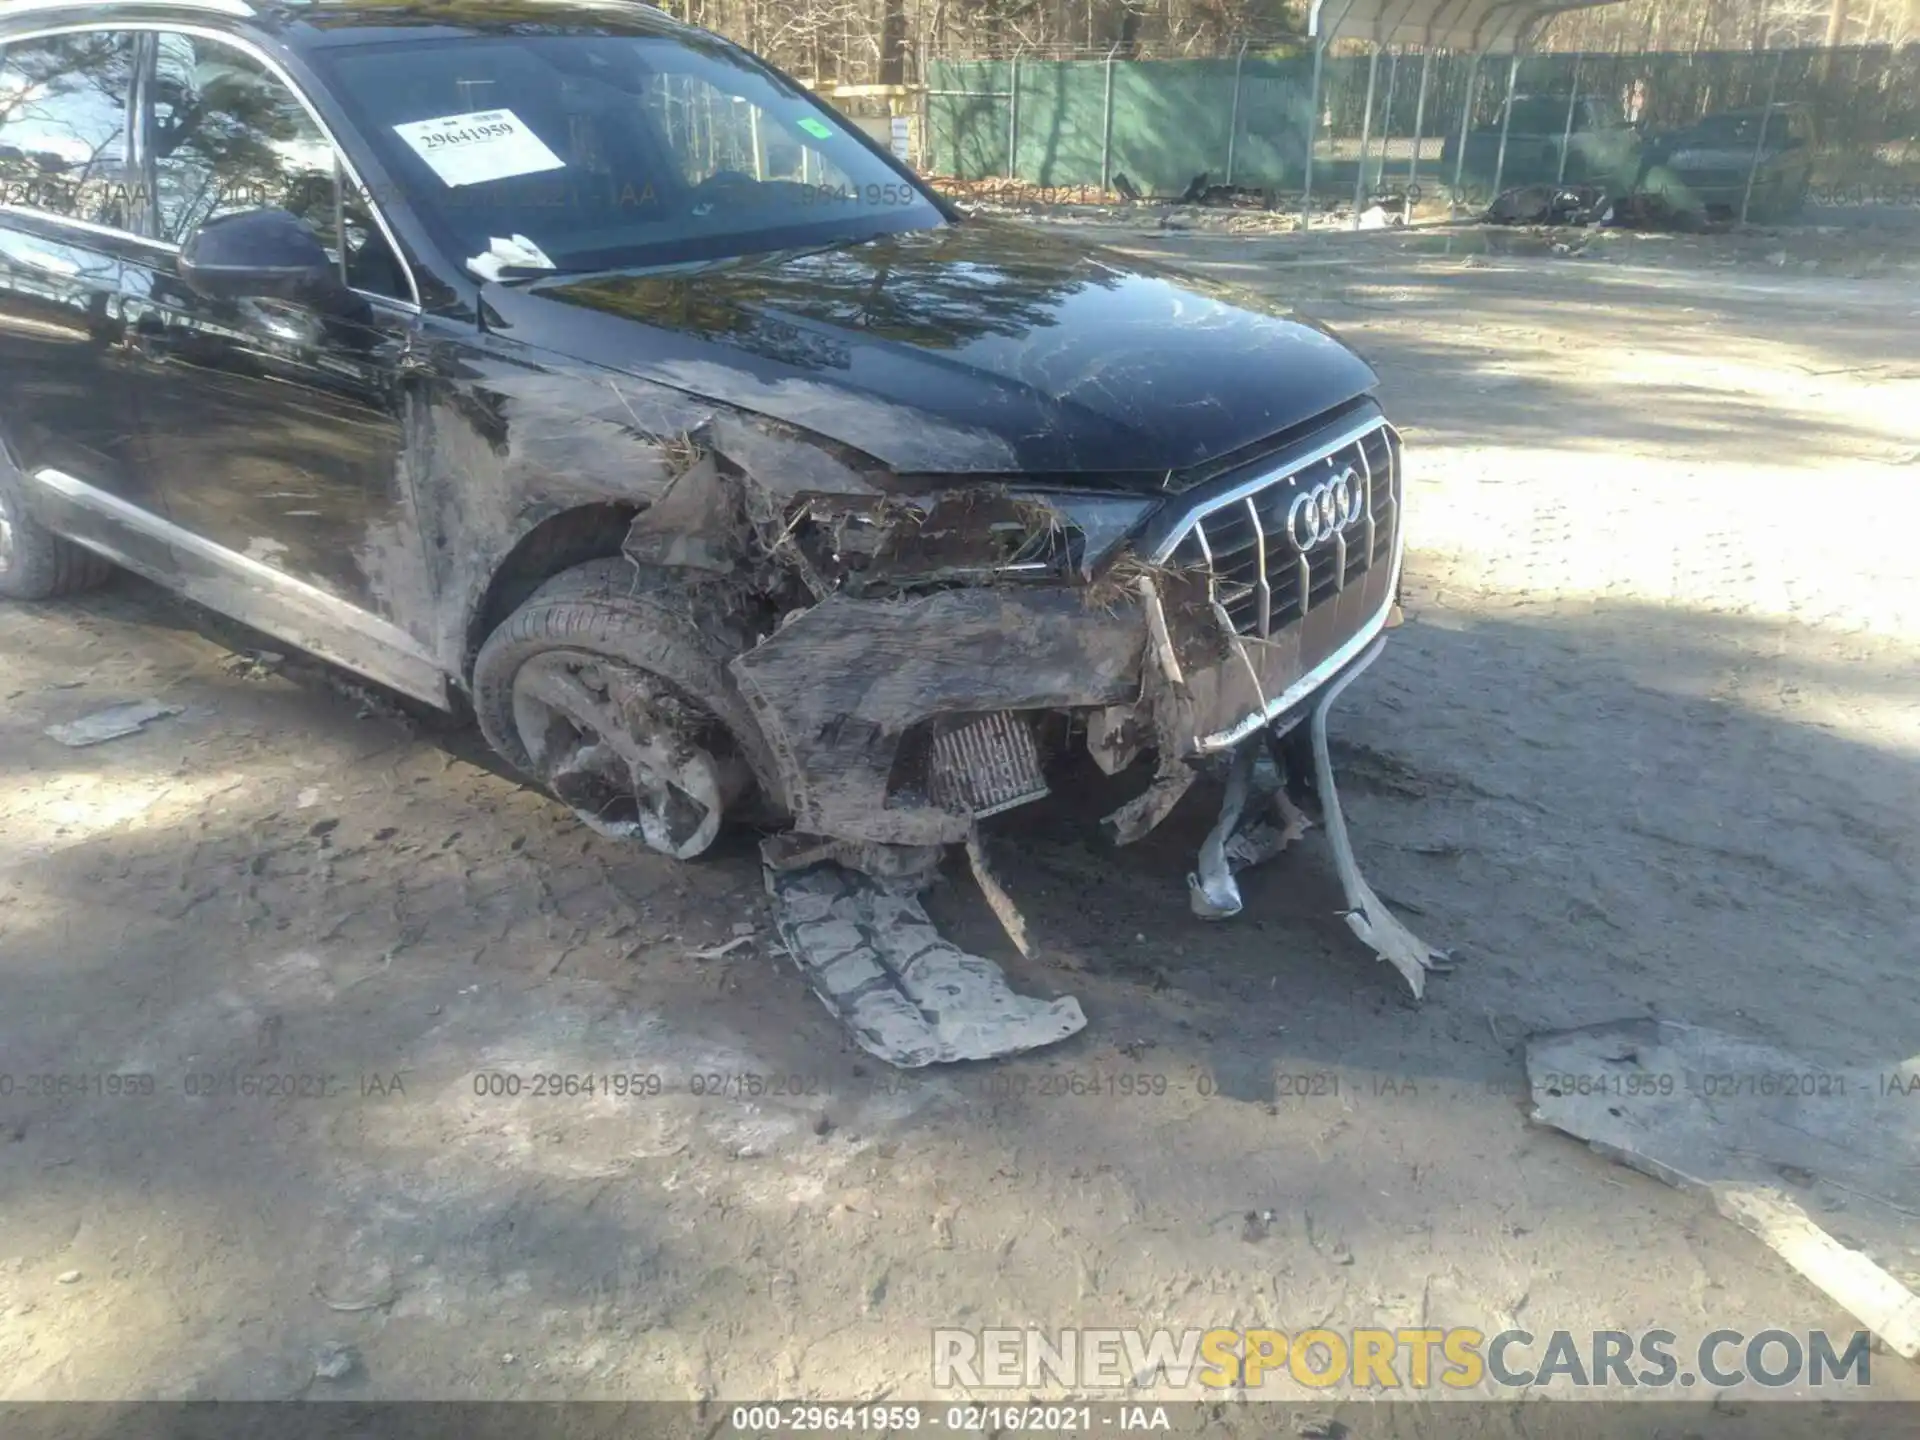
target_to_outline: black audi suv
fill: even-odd
[[[962,216],[836,110],[738,46],[644,6],[493,0],[255,5],[247,0],[10,1],[0,18],[0,596],[32,600],[82,588],[119,565],[413,698],[474,714],[493,747],[600,829],[691,858],[733,811],[794,833],[883,848],[953,843],[985,816],[1046,794],[1050,759],[1084,746],[1103,771],[1151,778],[1112,818],[1121,841],[1151,829],[1201,760],[1295,723],[1319,693],[1371,659],[1391,609],[1402,549],[1402,459],[1367,365],[1327,334],[1255,298],[1010,224]]]

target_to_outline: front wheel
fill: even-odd
[[[0,450],[0,600],[37,601],[92,588],[107,579],[112,570],[108,561],[52,533],[28,512],[17,470]]]
[[[563,801],[591,828],[614,839],[635,840],[677,859],[692,859],[713,845],[726,814],[756,791],[769,800],[779,794],[771,755],[725,666],[751,640],[729,616],[673,582],[618,558],[577,566],[548,581],[485,641],[474,664],[473,695],[479,725],[496,751]]]

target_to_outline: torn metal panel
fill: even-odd
[[[760,646],[734,660],[730,669],[746,695],[787,779],[795,823],[805,831],[902,845],[963,842],[973,817],[888,793],[887,778],[906,729],[921,720],[954,713],[1108,706],[1138,696],[1145,634],[1136,606],[1089,612],[1078,591],[1049,587],[952,590],[895,601],[861,601],[837,594],[793,618]]]
[[[1146,637],[1137,725],[1149,734],[1158,754],[1158,770],[1148,789],[1103,819],[1102,825],[1117,846],[1136,842],[1159,825],[1194,783],[1196,772],[1186,761],[1187,746],[1183,738],[1193,730],[1193,699],[1163,598],[1162,585],[1170,581],[1178,584],[1183,577],[1139,572],[1130,578],[1145,623]]]
[[[1013,993],[999,967],[942,939],[917,899],[918,882],[877,880],[829,863],[798,871],[766,870],[768,889],[777,902],[776,921],[781,938],[817,995],[870,1054],[901,1068],[1012,1055],[1060,1041],[1085,1028],[1085,1017],[1076,999],[1035,1000]]]
[[[1721,1212],[1756,1235],[1907,1359],[1920,1358],[1920,1264],[1912,1240],[1916,1184],[1920,1169],[1920,1058],[1884,1067],[1830,1067],[1753,1040],[1677,1022],[1639,1018],[1532,1036],[1526,1058],[1536,1120],[1586,1141],[1597,1152],[1678,1187],[1708,1191]]]
[[[694,451],[662,496],[632,521],[621,550],[638,565],[670,569],[687,569],[718,576],[733,574],[746,559],[749,530],[742,501],[736,485],[722,473],[713,454]]]
[[[785,499],[811,493],[847,496],[882,494],[884,479],[873,464],[857,465],[858,452],[809,437],[791,426],[757,417],[716,411],[706,427],[691,433],[727,458],[768,494]]]
[[[431,569],[438,621],[430,643],[451,672],[463,673],[473,630],[504,562],[544,521],[597,504],[643,511],[673,497],[678,509],[642,526],[633,547],[666,567],[716,571],[731,570],[754,532],[778,534],[786,500],[808,492],[877,497],[874,461],[833,443],[808,437],[784,422],[733,412],[724,405],[651,381],[578,363],[561,364],[498,337],[489,337],[489,354],[464,356],[461,377],[423,391],[409,415],[413,497]],[[687,457],[708,456],[739,492],[723,497],[704,471],[687,480]],[[729,505],[746,517],[730,538],[721,534],[721,509]],[[606,535],[601,555],[621,545],[621,533]]]

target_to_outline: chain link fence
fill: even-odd
[[[1119,176],[1143,194],[1176,198],[1204,174],[1207,183],[1323,200],[1444,195],[1465,204],[1483,203],[1499,185],[1586,179],[1628,184],[1658,180],[1663,142],[1752,149],[1757,171],[1776,148],[1800,147],[1795,180],[1807,204],[1920,205],[1920,47],[1629,53],[1539,53],[1517,57],[1410,51],[1315,56],[1304,46],[1289,54],[1243,44],[1216,58],[1136,60],[1108,56],[930,60],[920,158],[926,170],[965,181],[1007,179],[1042,188],[1113,189]],[[1761,111],[1783,118],[1758,124]]]

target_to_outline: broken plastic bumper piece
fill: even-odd
[[[1235,872],[1279,853],[1306,830],[1309,821],[1291,802],[1275,770],[1266,762],[1264,736],[1243,742],[1232,754],[1220,817],[1202,845],[1198,866],[1188,879],[1191,909],[1203,919],[1222,919],[1238,914],[1243,906]],[[1343,917],[1352,932],[1405,978],[1415,998],[1422,998],[1427,974],[1451,969],[1449,955],[1415,936],[1385,905],[1360,873],[1340,803],[1327,740],[1328,713],[1342,692],[1377,656],[1384,643],[1377,639],[1316,696],[1309,720],[1315,787],[1346,903]]]
[[[1087,1020],[1073,997],[1044,1001],[1015,994],[994,962],[968,953],[941,937],[918,900],[919,878],[877,878],[829,860],[800,869],[766,868],[767,887],[778,903],[777,924],[781,938],[813,990],[867,1052],[900,1068],[1012,1055],[1060,1041],[1082,1030]]]

